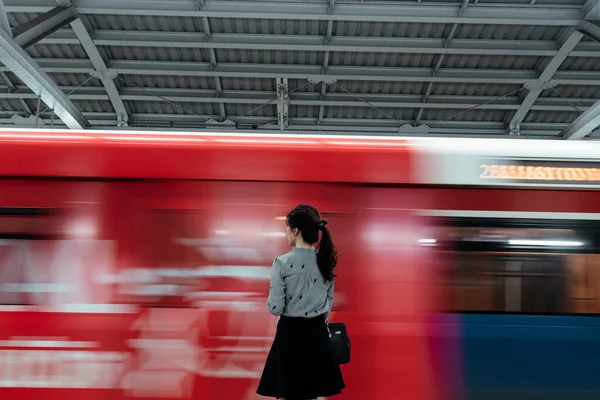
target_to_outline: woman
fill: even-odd
[[[281,315],[274,341],[270,350],[257,391],[259,395],[288,400],[301,400],[340,394],[345,386],[339,366],[334,360],[329,344],[329,335],[326,324],[333,300],[335,274],[333,270],[337,262],[337,253],[330,233],[317,210],[309,205],[299,205],[288,214],[286,220],[286,232],[289,245],[293,247],[290,252],[275,259],[271,271],[271,283],[268,301],[269,312],[276,316]],[[318,253],[314,245],[318,242]],[[319,243],[319,232],[321,232],[321,239]]]

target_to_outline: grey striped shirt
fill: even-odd
[[[299,248],[295,247],[290,252],[275,259],[271,271],[271,282],[267,305],[270,313],[277,316],[282,315],[292,317],[304,317],[311,318],[323,314],[328,315],[332,306],[334,290],[334,282],[324,280],[317,264],[316,253],[315,249]]]

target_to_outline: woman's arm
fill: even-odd
[[[276,316],[280,315],[284,312],[285,306],[285,298],[286,294],[285,282],[281,274],[281,262],[277,259],[275,259],[272,266],[271,273],[270,287],[268,301],[267,303],[270,313]]]
[[[325,315],[326,320],[328,320],[332,307],[333,303],[334,291],[335,281],[333,281],[332,280],[331,285],[328,289],[327,294],[327,298],[329,306],[329,310]]]

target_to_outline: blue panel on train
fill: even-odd
[[[577,399],[600,398],[600,381],[597,376],[600,369],[600,317],[569,317],[546,316],[462,314],[463,330],[463,362],[464,380],[467,399],[494,399],[498,398],[523,399]]]

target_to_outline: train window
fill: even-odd
[[[35,208],[13,207],[0,207],[0,240],[50,240],[59,238],[62,232],[62,227],[58,219],[60,215],[59,210],[50,208]]]
[[[36,304],[33,300],[36,284],[33,280],[32,275],[26,267],[27,262],[33,260],[33,243],[39,244],[43,241],[51,241],[61,238],[62,228],[59,218],[61,214],[60,210],[52,208],[15,207],[0,207],[0,305],[23,305]]]
[[[135,252],[141,263],[148,268],[143,272],[152,280],[131,281],[120,293],[119,301],[157,307],[196,307],[221,308],[250,307],[259,304],[262,311],[272,260],[285,249],[285,227],[277,218],[277,212],[271,206],[249,205],[221,205],[212,210],[193,210],[161,209],[143,210],[136,225],[137,248]]]
[[[510,221],[474,219],[454,219],[445,222],[440,234],[440,247],[446,261],[446,287],[450,297],[446,303],[446,311],[460,312],[526,313],[531,314],[569,314],[573,313],[600,314],[600,223],[569,221]]]

